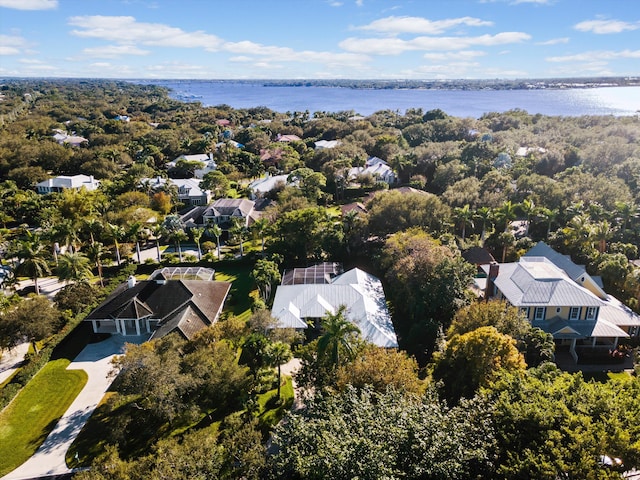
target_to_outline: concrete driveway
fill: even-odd
[[[85,370],[88,375],[87,383],[44,442],[32,457],[18,468],[6,475],[1,480],[10,480],[27,479],[71,473],[65,462],[65,454],[76,437],[105,394],[113,379],[109,374],[112,368],[111,361],[115,355],[124,353],[125,340],[123,336],[115,335],[99,343],[87,345],[67,369],[78,369]],[[127,337],[126,341],[130,343],[136,343],[144,341],[147,337]]]

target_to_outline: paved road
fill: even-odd
[[[1,480],[18,480],[65,474],[72,472],[65,463],[65,454],[88,419],[99,403],[113,380],[109,375],[113,355],[124,353],[124,337],[116,335],[99,343],[87,345],[67,369],[81,369],[87,371],[88,377],[87,384],[73,402],[45,441],[30,459],[18,468],[6,475]],[[133,338],[141,342],[144,338],[132,337],[127,337],[127,341],[132,342]]]

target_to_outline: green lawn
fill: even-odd
[[[232,282],[232,285],[229,297],[226,302],[225,309],[226,310],[246,321],[251,315],[252,300],[249,295],[256,288],[254,283],[250,276],[253,265],[249,263],[241,262],[217,262],[214,267],[216,271],[216,275],[215,279],[218,281],[227,281]]]
[[[124,415],[132,415],[131,406],[135,401],[135,397],[120,397],[112,392],[107,394],[67,452],[66,457],[67,463],[71,468],[89,466],[94,458],[105,450],[108,432],[118,428],[119,416]],[[124,449],[124,456],[141,454],[149,451],[153,443],[161,438],[183,434],[193,429],[205,428],[210,429],[212,433],[217,431],[227,418],[215,411],[204,413],[190,425],[182,425],[173,429],[167,424],[159,425],[152,436],[138,439]],[[275,402],[276,388],[259,395],[257,399],[259,408],[256,414],[259,418],[261,430],[266,433],[276,424],[292,406],[294,397],[292,381],[290,377],[283,377],[283,384],[281,390],[281,402]],[[110,397],[117,402],[113,411],[107,404]],[[245,410],[238,410],[227,414],[231,416],[238,416],[243,414]]]
[[[294,391],[291,377],[283,377],[283,382],[280,395],[280,401],[273,404],[277,393],[277,389],[273,389],[258,396],[258,403],[260,407],[258,417],[263,428],[273,427],[278,423],[293,404],[294,396]]]
[[[23,389],[8,407],[0,413],[0,478],[23,463],[34,453],[54,427],[57,421],[65,412],[87,382],[88,377],[85,371],[79,370],[65,370],[70,362],[66,357],[49,362]]]

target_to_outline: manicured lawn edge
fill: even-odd
[[[61,359],[51,361],[40,370],[20,392],[11,403],[0,415],[0,476],[3,476],[18,467],[32,456],[52,430],[59,419],[75,399],[87,382],[89,376],[82,370],[65,370],[70,363],[68,359]]]

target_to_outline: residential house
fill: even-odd
[[[334,148],[340,145],[342,143],[338,140],[329,140],[331,141],[323,140],[319,140],[321,141],[317,141],[313,144],[315,145],[315,150],[327,149]]]
[[[75,147],[79,147],[84,144],[88,144],[88,139],[75,135],[72,131],[72,134],[68,134],[65,130],[55,129],[53,137],[56,142],[61,145],[69,145]]]
[[[255,180],[247,186],[251,199],[255,199],[263,196],[279,186],[287,185],[288,176],[287,174],[279,175],[272,175],[266,174],[265,176]]]
[[[154,191],[161,190],[174,185],[177,190],[177,200],[187,206],[207,205],[211,198],[211,192],[200,188],[201,180],[196,178],[188,179],[166,179],[158,176],[154,178],[144,178],[139,181],[141,185]]]
[[[193,162],[194,161],[202,163],[202,168],[198,168],[194,170],[194,177],[198,179],[202,179],[206,173],[216,170],[217,165],[211,153],[202,153],[204,154],[181,155],[174,160],[165,164],[166,168],[169,169],[175,168],[178,162],[182,160],[183,161]]]
[[[364,339],[380,347],[397,348],[398,342],[387,306],[381,281],[374,276],[357,268],[342,273],[340,264],[325,263],[311,267],[295,269],[284,273],[281,285],[277,287],[271,313],[279,321],[278,326],[282,328],[291,328],[302,330],[317,328],[321,318],[328,313],[334,314],[342,304],[347,307],[346,317],[358,327]]]
[[[349,170],[348,176],[351,181],[359,175],[365,175],[370,174],[378,181],[382,181],[390,185],[396,183],[397,178],[392,168],[383,160],[377,157],[370,157],[366,162],[364,167],[354,167]]]
[[[503,299],[522,310],[532,325],[552,334],[558,346],[566,346],[577,362],[580,349],[586,347],[615,349],[620,338],[638,336],[640,332],[640,317],[618,300],[605,292],[599,278],[590,276],[583,266],[577,265],[567,256],[558,253],[541,241],[516,262],[500,264],[495,262],[483,267],[487,275],[485,297]]]
[[[270,148],[260,149],[260,160],[266,168],[271,167],[280,168],[280,164],[284,151],[282,148],[276,148]]]
[[[90,323],[94,333],[107,333],[125,336],[146,336],[150,338],[159,338],[175,331],[186,339],[191,339],[196,333],[217,321],[231,286],[229,282],[214,281],[214,270],[199,268],[179,268],[167,268],[154,272],[146,281],[137,281],[132,275],[126,283],[121,285],[83,320]]]
[[[297,141],[301,141],[301,138],[298,136],[293,134],[285,135],[278,134],[277,137],[277,141],[287,143]]]
[[[270,201],[264,199],[250,200],[245,198],[239,199],[224,198],[215,200],[212,204],[193,208],[181,215],[181,219],[187,228],[202,227],[212,224],[218,225],[224,230],[229,230],[232,226],[233,219],[240,219],[246,228],[254,223],[261,215],[264,208],[269,205]]]
[[[35,187],[38,194],[47,194],[57,192],[61,192],[70,189],[79,190],[83,188],[89,191],[97,190],[99,186],[99,181],[90,176],[79,174],[80,175],[66,176],[59,176],[37,183]]]
[[[341,206],[341,214],[344,216],[352,212],[356,212],[356,214],[366,214],[367,210],[366,206],[360,202],[355,202],[347,204]]]

